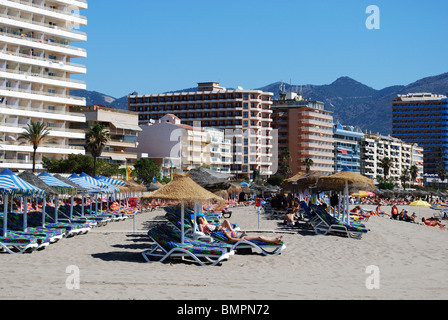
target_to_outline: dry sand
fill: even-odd
[[[218,267],[202,267],[187,262],[147,263],[140,254],[151,244],[145,232],[155,221],[163,220],[163,210],[138,215],[135,222],[137,232],[133,233],[133,220],[111,223],[104,227],[93,229],[89,234],[62,240],[42,251],[23,255],[0,254],[0,269],[3,275],[0,284],[0,299],[162,299],[215,299],[219,300],[264,299],[443,299],[448,299],[448,231],[389,219],[385,217],[372,217],[366,224],[372,230],[359,240],[333,236],[323,236],[296,229],[286,229],[279,224],[280,218],[261,214],[261,229],[265,231],[285,232],[286,249],[280,256],[266,257],[256,253],[249,255],[235,255]],[[243,230],[257,230],[257,216],[254,206],[233,208],[233,214],[230,220],[239,224]],[[80,273],[80,288],[75,290],[67,288],[66,281],[71,279],[70,266],[76,266]],[[366,272],[368,266],[376,266],[379,273],[379,289],[370,289],[366,286],[372,274]],[[431,211],[426,208],[407,207],[411,212],[415,211],[420,216],[432,216]],[[275,233],[263,232],[271,237]],[[390,208],[385,205],[384,209],[390,212]]]

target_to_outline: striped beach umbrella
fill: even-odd
[[[115,179],[103,176],[95,176],[95,179],[105,182],[109,184],[117,186],[124,187],[126,186],[126,183],[123,181],[122,181]]]
[[[69,180],[78,185],[88,190],[86,191],[89,193],[100,193],[101,191],[101,189],[99,187],[94,185],[90,183],[85,179],[82,178],[75,173],[68,177],[68,181]]]
[[[120,191],[116,186],[109,184],[104,181],[101,181],[90,176],[84,173],[81,173],[80,177],[83,179],[84,179],[93,185],[100,187],[103,192],[106,193],[119,193]]]
[[[76,188],[58,179],[46,172],[43,172],[38,175],[39,180],[40,179],[48,185],[50,186],[61,193],[76,193]]]

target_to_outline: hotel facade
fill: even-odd
[[[378,134],[367,133],[360,139],[361,159],[361,173],[377,182],[377,176],[384,177],[383,168],[380,161],[386,157],[392,160],[392,166],[389,171],[389,177],[392,178],[394,184],[401,185],[400,177],[405,169],[410,170],[411,166],[415,165],[418,169],[418,176],[415,183],[421,185],[423,173],[423,148],[413,143],[408,143],[392,136],[386,136]]]
[[[85,135],[83,131],[69,129],[70,123],[82,123],[87,120],[83,114],[69,112],[69,106],[86,106],[85,99],[69,95],[71,90],[86,89],[86,84],[82,81],[72,79],[71,75],[87,73],[85,66],[72,62],[73,58],[83,58],[87,56],[86,50],[71,45],[75,42],[87,41],[87,35],[77,29],[87,24],[87,19],[77,13],[82,9],[87,9],[87,2],[83,0],[0,0],[0,167],[20,170],[32,168],[32,147],[27,141],[19,141],[18,136],[31,121],[44,123],[50,128],[50,133],[37,150],[36,160],[37,168],[41,168],[41,161],[44,156],[51,159],[59,159],[71,154],[86,154],[83,147],[70,147],[69,139],[84,139]]]
[[[245,90],[241,88],[234,90],[227,90],[215,82],[198,83],[198,90],[194,92],[186,92],[142,95],[128,95],[128,111],[139,112],[139,124],[142,125],[149,122],[158,120],[168,113],[172,113],[186,125],[193,126],[197,120],[202,128],[207,127],[225,130],[225,140],[231,140],[231,152],[233,156],[230,169],[231,173],[236,175],[252,177],[256,169],[262,177],[272,175],[272,117],[272,93],[255,90]]]
[[[333,126],[333,117],[331,112],[325,110],[322,102],[308,100],[304,100],[301,95],[291,92],[286,93],[281,93],[280,99],[273,101],[273,127],[278,130],[278,153],[280,156],[284,149],[288,149],[291,155],[291,170],[293,175],[307,170],[303,162],[308,158],[313,161],[313,166],[310,167],[311,172],[318,172],[333,173],[335,164]]]
[[[432,175],[437,174],[442,167],[448,171],[448,99],[446,96],[427,93],[413,93],[405,95],[398,95],[396,99],[392,101],[392,136],[400,139],[409,143],[416,143],[424,149],[423,153],[424,161],[424,173]]]
[[[137,154],[128,150],[137,148],[138,144],[138,135],[142,130],[138,125],[138,114],[126,111],[99,105],[94,105],[83,107],[71,106],[70,111],[74,113],[83,114],[86,118],[86,123],[71,123],[70,128],[83,131],[87,133],[89,128],[99,122],[109,132],[110,138],[103,151],[99,159],[118,164],[121,168],[127,165],[133,165],[137,160]],[[83,147],[85,144],[85,139],[71,139],[69,145]]]

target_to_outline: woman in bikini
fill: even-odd
[[[273,238],[266,237],[262,236],[249,236],[243,232],[234,230],[235,231],[230,231],[223,228],[221,231],[229,240],[233,242],[237,242],[241,240],[254,241],[260,241],[268,243],[276,243],[276,244],[281,242],[283,238],[283,235],[279,237]]]

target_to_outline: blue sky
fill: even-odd
[[[419,1],[413,0],[282,0],[221,0],[88,0],[89,8],[80,13],[88,17],[88,25],[81,28],[88,33],[88,41],[80,45],[88,50],[88,58],[75,61],[87,65],[88,75],[76,77],[87,81],[88,90],[98,91],[119,98],[134,91],[145,94],[195,87],[197,82],[218,81],[225,87],[241,86],[247,89],[253,89],[281,80],[299,85],[312,84],[319,85],[331,83],[341,76],[348,76],[376,89],[398,84],[408,84],[427,76],[448,72],[448,42],[446,38],[448,27],[446,16],[448,0]],[[370,5],[376,5],[380,10],[380,30],[370,30],[366,28],[366,8]]]

